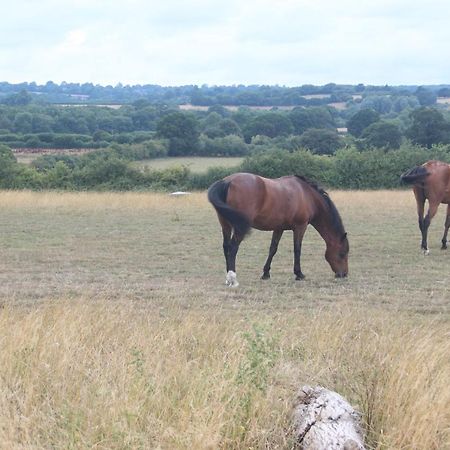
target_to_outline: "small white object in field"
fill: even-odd
[[[297,442],[302,450],[364,450],[362,429],[360,423],[360,415],[343,397],[336,393],[319,386],[313,388],[309,386],[304,386],[297,395],[294,413],[294,431]]]
[[[177,192],[173,192],[168,195],[175,196],[179,196],[190,195],[190,192],[180,191],[175,191]]]

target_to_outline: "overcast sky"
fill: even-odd
[[[101,84],[159,84],[164,86],[190,84],[228,85],[235,84],[262,84],[295,86],[305,84],[347,83],[384,84],[431,84],[450,83],[450,0],[339,0],[78,0],[6,0],[2,2],[0,34],[0,81],[17,82],[91,82]]]

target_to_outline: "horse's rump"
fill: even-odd
[[[226,203],[227,199],[228,191],[230,185],[230,181],[219,180],[212,185],[208,190],[208,199],[214,207],[219,215],[231,224],[236,233],[243,237],[250,231],[250,223],[247,217],[243,214],[230,206]]]
[[[426,177],[430,175],[426,168],[422,166],[417,166],[407,171],[403,174],[401,176],[401,181],[405,182],[406,183],[414,183],[423,181]]]

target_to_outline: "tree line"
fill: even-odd
[[[417,144],[429,147],[435,143],[449,143],[449,112],[443,108],[419,106],[413,108],[409,103],[398,113],[384,113],[381,105],[366,104],[363,100],[359,105],[341,111],[329,106],[295,107],[289,110],[273,109],[269,111],[259,111],[244,106],[232,112],[222,105],[212,105],[205,111],[184,112],[174,105],[154,104],[142,99],[116,109],[94,106],[67,107],[35,102],[29,94],[23,94],[24,104],[0,104],[0,142],[12,148],[105,148],[113,144],[135,144],[155,139],[167,139],[169,156],[192,155],[230,156],[248,154],[248,146],[272,138],[278,146],[286,145],[307,149],[318,154],[333,154],[339,149],[353,144],[361,150],[371,148],[396,149],[407,139]],[[348,136],[337,132],[339,128],[348,130]]]
[[[403,103],[416,100],[423,106],[434,104],[437,96],[450,97],[450,85],[414,86],[376,86],[360,84],[349,85],[330,83],[320,86],[308,84],[293,87],[260,85],[211,86],[207,85],[163,86],[149,84],[127,85],[120,84],[103,86],[91,83],[71,83],[63,82],[59,84],[49,81],[44,84],[29,82],[13,84],[0,81],[0,100],[12,103],[24,100],[16,95],[23,91],[43,101],[53,103],[89,103],[93,104],[104,103],[128,104],[140,99],[144,99],[152,103],[162,103],[176,105],[187,103],[209,106],[216,104],[242,106],[318,106],[335,102],[352,102],[367,98],[383,103],[382,107],[387,108],[392,98],[397,108]]]

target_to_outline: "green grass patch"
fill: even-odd
[[[148,168],[156,170],[161,170],[169,168],[184,166],[188,168],[195,173],[204,173],[209,169],[215,167],[233,167],[238,166],[245,159],[241,157],[173,157],[171,158],[162,158],[147,160],[133,162],[134,167],[143,169]]]

